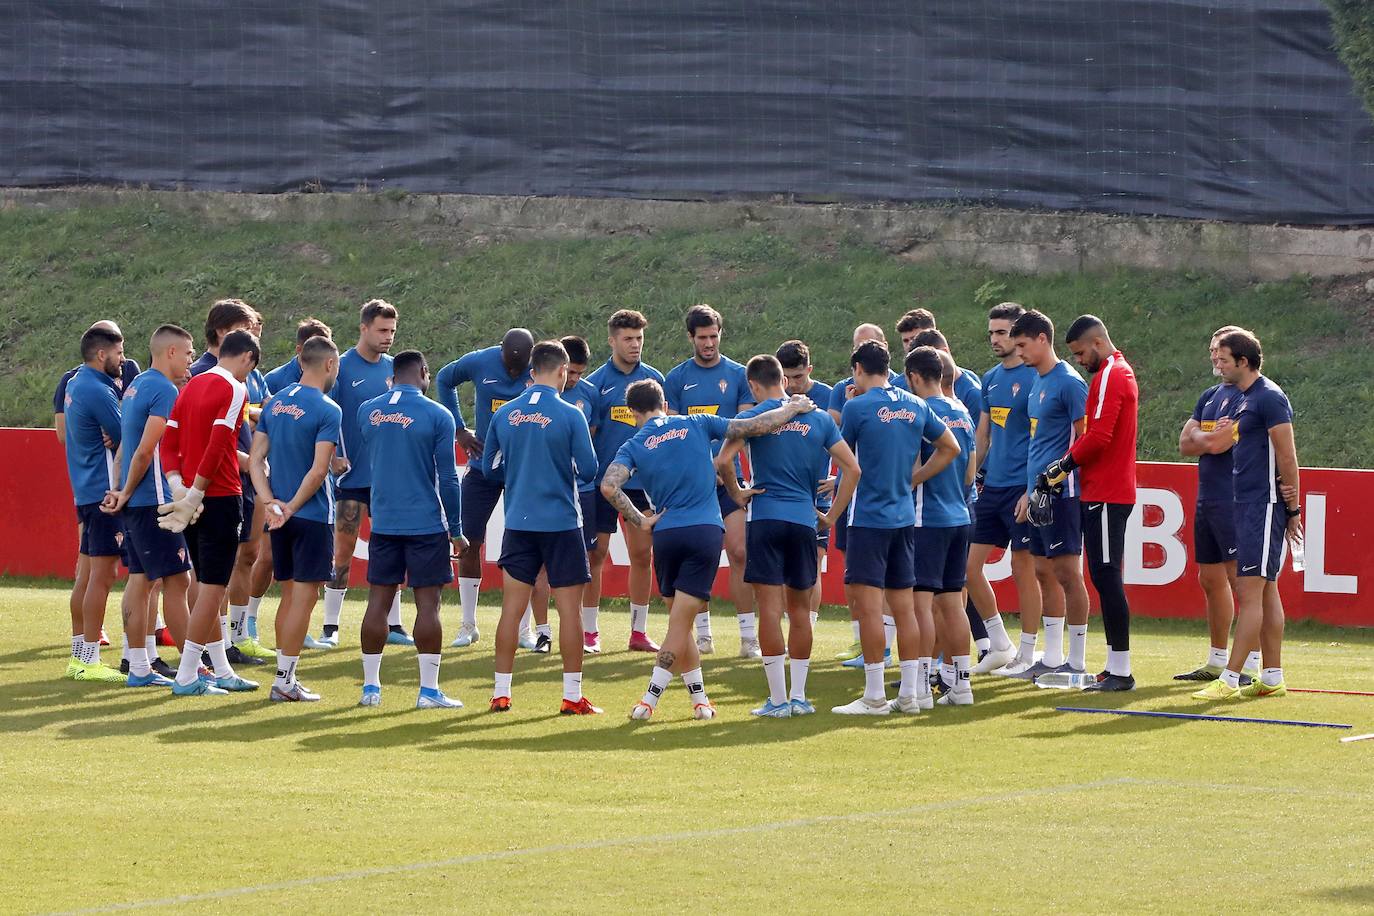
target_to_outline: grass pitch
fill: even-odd
[[[1339,744],[1339,736],[1374,730],[1374,698],[1302,695],[1209,708],[1168,678],[1203,658],[1206,633],[1199,622],[1138,621],[1133,659],[1140,688],[1134,694],[1088,698],[991,677],[975,679],[977,706],[858,721],[831,715],[828,707],[858,694],[861,677],[828,659],[850,641],[843,609],[824,609],[809,688],[820,714],[791,721],[753,721],[747,711],[765,695],[761,665],[736,658],[735,622],[727,612],[715,621],[718,653],[706,660],[707,688],[721,715],[713,722],[691,721],[682,684],[676,681],[649,724],[624,719],[646,684],[651,658],[623,651],[628,618],[622,603],[602,612],[604,655],[587,659],[585,691],[607,714],[594,719],[558,717],[560,660],[519,654],[512,713],[488,714],[495,607],[481,607],[482,645],[446,652],[441,685],[469,705],[459,712],[411,709],[419,682],[412,649],[388,648],[383,666],[384,707],[358,709],[360,600],[347,602],[341,649],[302,658],[301,678],[325,698],[310,706],[268,704],[266,667],[244,672],[265,684],[258,694],[178,700],[159,692],[64,681],[66,594],[60,587],[0,587],[0,774],[7,825],[0,909],[22,912],[176,907],[177,912],[572,911],[693,910],[988,912],[1367,911],[1374,906],[1374,742]],[[1290,686],[1369,689],[1374,633],[1304,625],[1290,627],[1285,666]],[[1077,715],[1053,711],[1063,704],[1349,722],[1357,731]],[[1092,621],[1089,664],[1102,661],[1100,623]],[[270,635],[275,598],[267,599],[261,630]],[[666,618],[655,601],[650,630],[660,632]],[[456,627],[456,599],[444,615]]]

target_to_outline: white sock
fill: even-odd
[[[1258,672],[1262,661],[1261,652],[1257,650],[1250,653],[1247,657],[1242,670],[1249,673]]]
[[[630,603],[632,632],[646,633],[649,605],[647,604],[638,604]]]
[[[528,635],[532,633],[532,604],[528,604],[520,620],[519,631],[521,635]]]
[[[770,702],[776,706],[787,702],[786,670],[784,664],[784,655],[771,655],[762,657],[764,671],[768,687]]]
[[[1064,663],[1064,651],[1063,638],[1065,623],[1065,617],[1044,617],[1042,621],[1044,630],[1045,646],[1042,660],[1046,666],[1057,667]]]
[[[145,638],[145,643],[144,647],[150,661],[157,658],[157,642],[155,636],[150,635]]]
[[[698,668],[682,673],[682,679],[689,695],[689,699],[693,706],[706,704],[710,702],[705,690],[702,669]]]
[[[151,672],[150,661],[146,649],[142,648],[127,650],[130,674],[145,676]]]
[[[219,617],[221,640],[226,646],[232,644],[232,634],[229,625],[229,619],[227,615],[223,615]]]
[[[159,609],[156,615],[156,620],[155,629],[162,629],[166,626],[162,611]]]
[[[199,676],[200,661],[206,647],[187,639],[184,644],[177,671],[176,682],[184,687],[194,683]]]
[[[438,684],[440,665],[440,653],[418,653],[418,659],[421,689],[438,690]]]
[[[919,662],[918,675],[916,689],[917,696],[922,697],[927,697],[931,695],[932,691],[930,679],[934,663],[933,657],[919,657]]]
[[[1260,679],[1262,684],[1266,686],[1277,686],[1283,682],[1282,668],[1264,668],[1261,673]]]
[[[1211,667],[1225,668],[1228,660],[1228,653],[1226,647],[1210,647],[1207,665]]]
[[[864,698],[871,701],[882,701],[886,699],[883,679],[884,671],[884,665],[881,661],[873,663],[864,663],[865,685]]]
[[[247,608],[246,616],[249,621],[254,621],[258,618],[260,606],[263,599],[263,596],[250,596]]]
[[[340,620],[343,605],[348,589],[336,589],[325,585],[323,601],[323,625],[327,627],[338,627]]]
[[[952,660],[943,662],[940,666],[940,678],[947,688],[952,688],[957,685],[957,676],[955,666]]]
[[[856,620],[851,620],[851,625],[853,640],[854,643],[860,643],[860,623]]]
[[[382,660],[382,653],[371,654],[363,653],[362,657],[364,685],[380,688],[380,668]]]
[[[246,622],[248,605],[231,605],[229,609],[229,625],[230,641],[235,644],[242,641],[247,637]]]
[[[975,648],[981,653],[989,651],[991,646],[991,640],[987,637],[976,639],[974,642]]]
[[[1068,625],[1067,629],[1069,637],[1069,649],[1068,664],[1075,669],[1086,669],[1086,648],[1088,625]]]
[[[226,644],[222,639],[205,645],[206,650],[209,654],[213,667],[214,674],[218,678],[229,677],[236,674],[228,661],[226,651]]]
[[[1129,651],[1120,651],[1107,649],[1107,670],[1109,674],[1126,677],[1131,675],[1131,669]]]
[[[563,677],[563,699],[575,703],[582,700],[582,672],[564,672]]]
[[[388,615],[388,627],[402,626],[401,605],[402,589],[398,587],[393,599]]]
[[[511,695],[513,673],[507,673],[495,672],[494,683],[493,698],[503,696],[509,698]]]
[[[481,581],[480,577],[458,577],[458,585],[462,618],[461,621],[463,627],[477,627],[477,608]]]
[[[883,619],[885,638],[885,651],[890,651],[896,634],[896,629],[895,618],[890,615],[883,615]]]
[[[819,619],[819,612],[812,610],[809,614],[811,624],[814,629]]]
[[[1017,656],[1017,660],[1026,663],[1032,663],[1034,660],[1034,654],[1037,637],[1036,634],[1029,634],[1023,632],[1020,636]]]
[[[671,682],[672,676],[671,671],[656,665],[652,671],[649,686],[642,698],[642,702],[655,710],[662,694]]]
[[[1240,673],[1232,671],[1228,668],[1221,673],[1220,678],[1227,686],[1233,688],[1239,688],[1239,683]]]
[[[755,640],[757,637],[757,614],[753,612],[737,614],[737,618],[741,640]]]
[[[597,633],[599,624],[599,606],[597,607],[583,607],[581,611],[582,626],[584,633]]]
[[[920,660],[901,660],[899,663],[901,676],[899,689],[898,693],[899,697],[913,697],[917,695],[917,681],[919,677]]]
[[[695,630],[698,639],[705,638],[713,638],[710,613],[708,609],[696,615],[695,622]]]
[[[83,664],[92,665],[100,664],[100,648],[99,641],[87,642],[83,640],[82,657]]]
[[[791,686],[790,699],[806,700],[806,682],[809,671],[809,658],[807,659],[791,659],[789,664],[791,672]]]
[[[82,635],[73,635],[71,638],[71,657],[80,661],[83,659],[84,639]]]
[[[277,662],[274,683],[274,687],[283,690],[289,689],[295,680],[295,670],[300,656],[287,656],[279,649],[277,653]]]
[[[955,679],[953,683],[953,689],[960,691],[971,691],[971,657],[966,655],[953,657],[955,673]]]
[[[536,626],[535,630],[537,635],[543,636],[551,638],[551,624],[541,624]]]
[[[990,649],[1001,652],[1013,648],[1007,633],[1000,613],[995,613],[983,621],[986,630],[990,641]]]
[[[121,661],[128,661],[130,656],[129,657],[130,646],[127,633],[122,635],[122,644]]]

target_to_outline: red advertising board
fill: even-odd
[[[1370,507],[1374,505],[1374,470],[1304,469],[1302,476],[1306,544],[1305,572],[1286,571],[1280,580],[1285,606],[1291,618],[1311,618],[1333,624],[1374,626],[1374,551],[1370,551]],[[75,517],[62,451],[52,430],[0,428],[0,434],[0,564],[0,575],[69,577],[72,573],[77,545]],[[1133,613],[1164,617],[1201,617],[1205,613],[1192,556],[1192,520],[1196,488],[1195,467],[1184,463],[1140,463],[1138,505],[1128,528],[1125,577]],[[606,595],[624,594],[628,558],[619,534],[614,538],[604,584]],[[987,567],[1005,611],[1016,609],[1007,559],[996,553]],[[832,549],[823,576],[824,600],[829,603],[843,602],[842,556]],[[362,540],[354,566],[355,583],[362,583],[367,545]],[[490,562],[485,565],[484,586],[498,587],[501,572]],[[488,544],[500,544],[500,509],[488,530]],[[723,564],[716,583],[716,595],[727,595],[727,575]]]

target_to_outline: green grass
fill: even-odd
[[[1121,270],[1103,274],[1017,275],[958,265],[917,265],[846,237],[776,235],[757,230],[684,232],[565,241],[493,242],[430,226],[201,221],[146,204],[72,212],[0,211],[0,283],[6,302],[0,325],[0,425],[47,425],[55,377],[77,361],[75,340],[91,321],[110,316],[121,321],[136,359],[146,360],[145,338],[161,321],[175,321],[199,333],[208,304],[217,297],[240,295],[268,316],[264,364],[271,368],[289,357],[295,321],[313,314],[331,323],[341,341],[352,343],[358,305],[370,296],[384,296],[402,309],[398,347],[420,347],[436,368],[470,349],[491,344],[512,324],[524,324],[541,336],[578,332],[591,339],[597,361],[605,358],[604,319],[616,307],[646,311],[652,322],[645,358],[663,371],[691,354],[679,321],[686,307],[706,300],[726,315],[725,351],[737,358],[773,351],[784,338],[800,336],[812,345],[818,378],[831,381],[846,375],[850,333],[858,321],[877,321],[890,332],[899,314],[918,304],[934,309],[960,363],[980,371],[992,364],[983,335],[986,307],[1007,298],[1047,311],[1062,328],[1081,312],[1101,314],[1138,371],[1142,392],[1140,449],[1144,459],[1175,460],[1178,430],[1211,378],[1204,351],[1209,332],[1227,322],[1255,328],[1266,344],[1266,371],[1288,391],[1298,413],[1300,458],[1307,465],[1368,466],[1374,450],[1374,427],[1348,420],[1374,411],[1374,353],[1348,313],[1308,279],[1250,285],[1194,273]],[[1340,436],[1303,435],[1304,429],[1342,429]]]
[[[1139,621],[1133,655],[1141,687],[1132,695],[1084,699],[1000,679],[977,678],[975,707],[857,722],[827,713],[792,721],[753,721],[746,712],[764,693],[759,663],[737,660],[730,618],[716,620],[719,654],[706,660],[707,686],[721,717],[708,723],[690,721],[681,684],[673,684],[653,722],[631,724],[623,718],[648,681],[650,658],[624,652],[624,607],[602,614],[608,654],[587,661],[586,693],[608,711],[596,719],[558,718],[559,660],[519,655],[514,710],[503,717],[484,712],[492,668],[490,645],[447,653],[441,684],[469,704],[457,712],[411,710],[418,679],[411,650],[389,648],[382,671],[386,704],[378,710],[357,709],[359,601],[345,607],[343,648],[302,659],[301,678],[325,696],[314,706],[275,707],[259,694],[177,700],[163,693],[64,681],[66,596],[61,589],[0,587],[0,743],[8,837],[0,893],[8,912],[99,908],[187,895],[177,912],[540,911],[704,911],[1211,912],[1236,899],[1249,911],[1367,911],[1374,906],[1374,742],[1341,745],[1335,730],[1078,715],[1054,712],[1055,704],[1205,712],[1170,675],[1199,661],[1206,642],[1200,623]],[[1291,627],[1285,656],[1290,685],[1365,689],[1374,634],[1303,625]],[[1293,695],[1225,706],[1233,714],[1353,723],[1360,732],[1374,731],[1374,699]],[[826,660],[816,663],[810,692],[820,708],[853,698],[860,678]],[[827,607],[814,657],[827,660],[849,640],[848,623]],[[1100,626],[1094,621],[1089,663],[1102,661]],[[484,606],[480,623],[489,640],[495,611]],[[656,603],[651,630],[664,623]]]

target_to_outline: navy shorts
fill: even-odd
[[[619,513],[605,498],[597,488],[594,492],[595,506],[595,530],[601,534],[610,534],[616,532],[619,519]],[[623,490],[634,506],[643,513],[651,513],[652,505],[646,493],[641,489]]]
[[[1194,520],[1194,541],[1195,561],[1200,564],[1214,564],[1236,561],[1237,549],[1235,515],[1235,503],[1230,500],[1198,500]]]
[[[1258,576],[1275,582],[1282,569],[1286,548],[1286,533],[1287,519],[1283,502],[1271,503],[1233,503],[1237,555],[1237,577]]]
[[[731,498],[727,489],[724,485],[717,484],[716,493],[722,520],[734,512],[741,511],[741,507]],[[741,489],[746,487],[745,481],[741,479],[736,479]]]
[[[443,532],[418,535],[391,535],[374,532],[370,537],[367,578],[368,584],[388,586],[408,583],[412,589],[445,585],[452,581],[453,575],[449,534]]]
[[[350,488],[336,487],[335,494],[336,503],[347,501],[357,502],[370,508],[370,487],[356,488]]]
[[[822,551],[828,550],[831,538],[831,529],[829,528],[822,530],[816,529],[816,546]]]
[[[715,525],[695,525],[664,530],[654,529],[652,535],[655,572],[660,593],[666,600],[679,591],[704,601],[709,601],[719,565],[724,533],[722,528]]]
[[[796,523],[774,519],[749,520],[746,531],[746,557],[744,581],[755,585],[785,586],[790,589],[801,591],[810,590],[816,583],[818,571],[818,559],[815,547],[816,533],[814,528]]]
[[[1061,496],[1053,500],[1053,523],[1045,528],[1030,526],[1031,536],[1030,552],[1035,556],[1050,558],[1067,555],[1080,555],[1082,551],[1081,511],[1078,496]]]
[[[255,529],[253,522],[256,505],[254,496],[250,494],[249,490],[252,486],[251,481],[246,484],[242,500],[242,513],[243,523],[240,530],[240,543],[246,543],[252,540],[255,535],[264,529],[261,524]]]
[[[480,470],[473,468],[467,471],[461,480],[461,498],[460,513],[463,530],[469,541],[471,547],[476,547],[485,541],[487,525],[504,490],[503,481],[487,479]]]
[[[1015,513],[1017,503],[1026,490],[1020,487],[986,487],[973,505],[974,523],[971,534],[971,543],[1003,547],[1013,550],[1029,550],[1031,545],[1031,525],[1027,521],[1016,522]]]
[[[242,515],[242,501],[239,495],[207,496],[203,499],[203,510],[198,521],[186,529],[185,537],[192,565],[201,584],[227,586],[234,567],[244,522]]]
[[[887,529],[853,526],[848,531],[849,549],[846,553],[845,584],[862,585],[885,589],[912,589],[915,584],[914,557],[914,528],[909,526]]]
[[[325,582],[333,579],[334,528],[331,524],[292,516],[281,528],[269,532],[271,544],[274,577],[278,582],[291,581],[307,583]]]
[[[78,520],[81,526],[79,553],[89,557],[123,556],[122,548],[123,532],[119,518],[101,511],[99,503],[81,505],[76,507]]]
[[[579,491],[578,496],[581,515],[581,530],[585,549],[588,553],[595,549],[597,539],[596,518],[597,509],[596,502],[597,493],[594,489],[586,491]]]
[[[846,552],[847,548],[848,512],[845,512],[840,515],[833,529],[833,539],[836,549],[842,553]]]
[[[959,592],[965,587],[970,525],[937,528],[919,527],[914,529],[914,550],[915,590],[938,593]]]
[[[572,529],[553,532],[518,530],[506,528],[504,533],[498,565],[513,578],[528,585],[535,585],[541,567],[547,571],[547,579],[550,589],[584,584],[590,581],[590,570],[582,529]]]
[[[120,515],[125,533],[125,545],[128,556],[128,566],[131,573],[144,575],[151,582],[191,570],[191,564],[187,543],[183,534],[166,531],[158,526],[157,506],[126,507]]]

